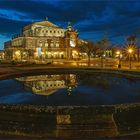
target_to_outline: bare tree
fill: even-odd
[[[103,67],[103,62],[104,54],[107,49],[110,45],[110,42],[108,38],[106,37],[104,38],[101,40],[96,42],[98,43],[96,43],[99,49],[99,52],[98,53],[101,59],[101,67]]]
[[[90,66],[91,53],[92,55],[94,48],[94,42],[92,41],[85,41],[87,42],[83,44],[79,47],[81,52],[85,52],[87,54],[88,58],[88,66]]]
[[[135,35],[131,35],[127,37],[127,40],[128,44],[136,44],[136,42],[137,36]]]

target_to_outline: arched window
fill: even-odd
[[[54,43],[51,43],[50,46],[53,47],[54,47]]]
[[[48,43],[46,41],[45,43],[45,47],[48,47]]]
[[[39,46],[42,47],[43,45],[42,41],[40,39],[39,44]]]

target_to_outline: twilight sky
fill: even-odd
[[[75,29],[79,31],[80,38],[84,39],[99,40],[105,36],[103,35],[107,35],[114,44],[120,44],[124,43],[126,36],[134,34],[140,34],[140,0],[0,0],[0,49],[4,48],[3,47],[3,43],[11,38],[11,36],[17,33],[21,32],[23,26],[35,21],[39,21],[43,20],[47,17],[52,22],[64,28],[68,27],[66,22],[71,21]]]

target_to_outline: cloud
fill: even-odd
[[[0,34],[0,50],[3,49],[4,45],[4,41],[5,42],[11,38]]]
[[[5,36],[11,36],[13,34],[20,33],[21,29],[22,31],[23,26],[27,25],[28,24],[30,23],[28,22],[22,21],[24,22],[20,21],[19,21],[8,19],[1,17],[0,18],[0,34],[4,35]]]
[[[48,17],[50,21],[54,22],[63,27],[66,27],[66,22],[71,21],[76,29],[77,28],[80,33],[80,37],[97,39],[101,37],[107,31],[109,35],[113,40],[122,40],[121,37],[124,38],[124,36],[135,33],[137,33],[140,28],[140,18],[139,20],[140,14],[140,2],[137,0],[130,1],[124,0],[125,1],[119,0],[116,1],[112,0],[68,0],[38,0],[0,0],[0,34],[9,37],[13,34],[20,32],[23,26],[27,25],[33,21],[39,21],[45,19],[45,17]]]
[[[5,1],[0,1],[1,8],[4,9],[17,11],[21,13],[23,13],[30,16],[35,19],[38,19],[45,18],[45,16],[47,16],[53,19],[55,19],[55,21],[65,21],[63,20],[69,21],[76,22],[85,18],[90,17],[90,12],[93,11],[97,14],[98,12],[98,14],[102,12],[106,4],[106,2],[92,1],[86,1],[88,0],[82,1],[62,1],[51,3],[51,1],[36,1],[26,0],[22,1],[14,0],[3,0]]]

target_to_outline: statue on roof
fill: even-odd
[[[69,31],[74,30],[72,26],[71,22],[68,22],[68,24],[67,28]]]
[[[68,22],[68,27],[72,27],[71,22]]]

